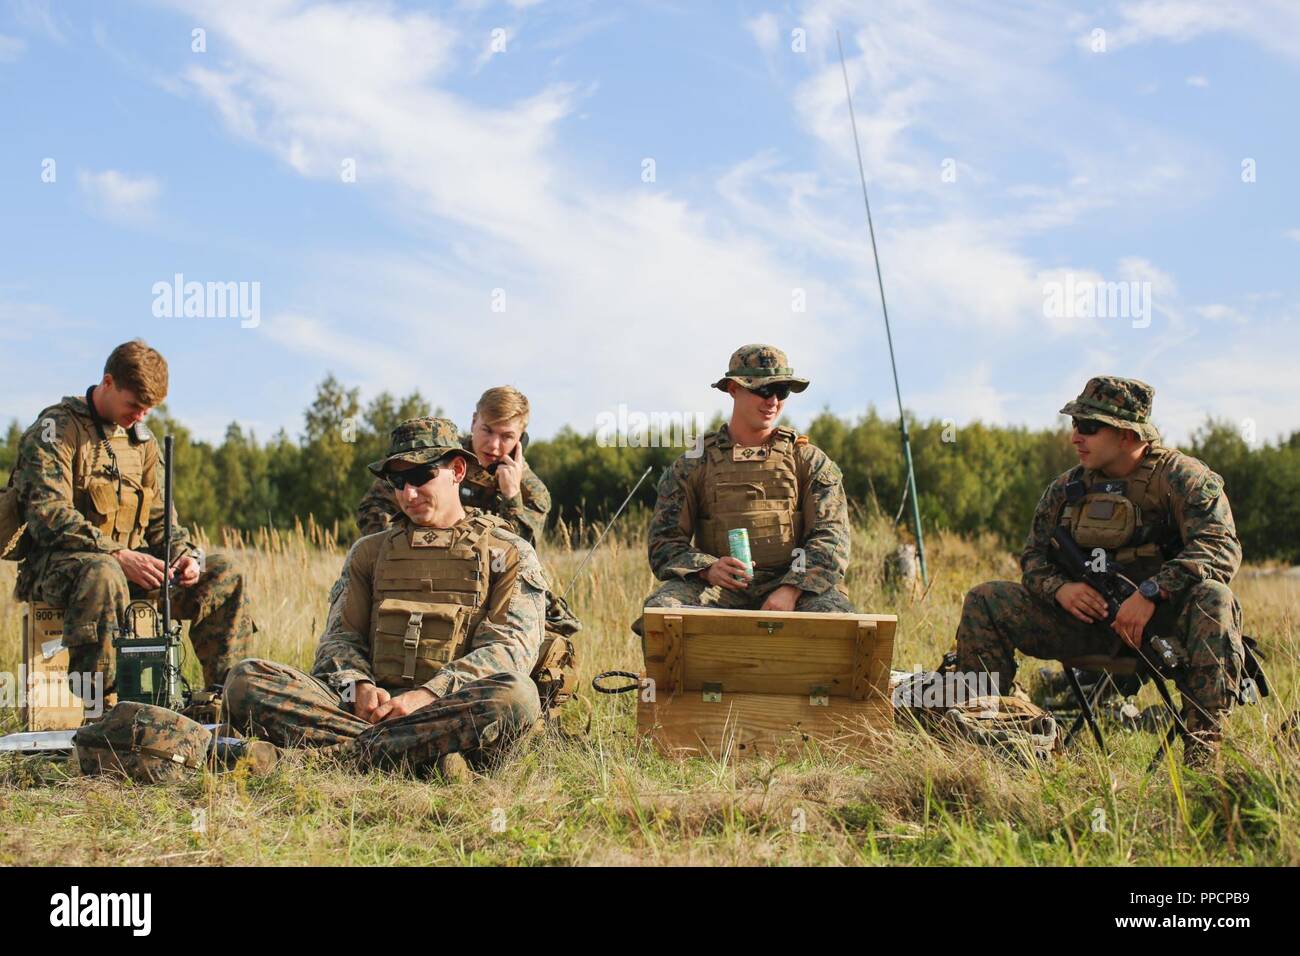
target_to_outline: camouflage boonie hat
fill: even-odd
[[[170,709],[134,702],[118,703],[102,720],[79,728],[73,739],[81,772],[85,775],[108,774],[124,775],[140,783],[177,782],[201,768],[206,761],[211,735],[201,724]]]
[[[377,476],[382,476],[389,463],[398,460],[419,464],[436,461],[452,453],[462,455],[470,466],[477,464],[477,459],[462,446],[457,428],[453,422],[445,418],[423,417],[403,421],[391,431],[388,452],[381,460],[368,464],[367,469]]]
[[[1150,420],[1154,391],[1153,387],[1139,380],[1108,376],[1099,376],[1090,379],[1079,397],[1061,409],[1059,413],[1075,418],[1095,420],[1114,427],[1135,431],[1143,441],[1157,441],[1160,436],[1159,429]]]
[[[769,384],[789,383],[792,392],[802,392],[810,385],[807,379],[795,377],[784,352],[770,345],[750,344],[741,347],[732,354],[726,375],[711,386],[726,392],[728,381],[734,381],[746,388],[754,388]]]

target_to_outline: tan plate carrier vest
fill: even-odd
[[[1159,531],[1176,536],[1169,503],[1172,494],[1167,475],[1177,453],[1171,449],[1162,448],[1147,455],[1134,472],[1122,479],[1110,479],[1100,472],[1085,470],[1080,479],[1088,490],[1082,498],[1066,504],[1061,512],[1060,523],[1069,529],[1076,542],[1087,555],[1094,548],[1105,548],[1109,559],[1119,565],[1135,582],[1154,576],[1165,561],[1160,540],[1140,540]],[[1142,530],[1154,525],[1159,527],[1146,532]]]
[[[704,443],[708,471],[704,481],[699,520],[695,535],[695,546],[708,554],[723,556],[731,554],[727,532],[744,527],[748,532],[751,554],[756,570],[788,569],[793,557],[792,553],[803,537],[803,521],[799,498],[795,451],[797,435],[791,429],[779,428],[765,457],[743,460],[736,460],[738,446],[723,448],[718,445],[715,434],[706,436]]]
[[[415,688],[427,682],[446,664],[465,654],[469,637],[486,615],[490,582],[492,529],[506,524],[502,519],[487,514],[472,517],[465,528],[410,528],[403,523],[401,531],[388,534],[381,546],[373,577],[371,632],[372,665],[377,684],[386,688]]]
[[[74,426],[73,506],[103,533],[128,549],[137,549],[143,544],[155,495],[159,457],[157,443],[152,438],[142,442],[133,441],[128,430],[116,429],[117,434],[108,439],[114,456],[109,455],[92,422],[83,415],[74,415],[69,418]],[[114,478],[109,470],[115,458],[120,474]]]

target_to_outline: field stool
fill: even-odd
[[[1147,769],[1149,773],[1155,768],[1179,732],[1186,733],[1186,729],[1163,676],[1145,659],[1130,653],[1120,653],[1115,655],[1086,655],[1062,660],[1064,671],[1074,696],[1080,707],[1080,713],[1065,736],[1062,747],[1068,747],[1082,726],[1086,722],[1100,749],[1105,752],[1105,739],[1097,722],[1094,708],[1104,692],[1107,682],[1114,677],[1138,677],[1141,683],[1150,682],[1154,684],[1171,718],[1169,726]],[[1091,699],[1085,694],[1076,674],[1075,669],[1102,672],[1107,676],[1096,684]]]

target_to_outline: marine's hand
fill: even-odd
[[[173,580],[181,586],[186,587],[194,585],[200,577],[200,567],[198,561],[193,556],[186,554],[176,562]]]
[[[354,716],[372,723],[377,721],[373,713],[382,705],[389,701],[391,695],[385,690],[368,681],[360,681],[355,684],[355,700],[353,706]]]
[[[1055,598],[1057,603],[1076,618],[1086,623],[1094,623],[1105,620],[1107,612],[1106,602],[1102,595],[1086,583],[1072,582],[1064,585],[1056,591]]]
[[[1130,647],[1136,650],[1140,648],[1145,627],[1155,613],[1155,604],[1135,591],[1120,606],[1112,627]]]
[[[746,564],[731,556],[727,556],[719,559],[701,572],[708,584],[730,590],[744,590],[748,588],[750,578],[752,577]]]
[[[386,719],[400,717],[410,714],[431,703],[436,699],[433,693],[424,688],[418,688],[399,695],[390,699],[379,707],[373,714],[371,718],[371,723],[377,723]]]
[[[513,451],[499,462],[495,474],[499,492],[503,498],[508,499],[520,494],[524,464],[522,443],[517,443]]]
[[[764,611],[775,611],[782,612],[793,611],[801,593],[801,589],[793,585],[782,585],[770,593],[760,609]]]
[[[128,581],[150,590],[161,587],[164,577],[164,568],[163,561],[149,554],[137,551],[123,549],[112,553],[119,564]]]

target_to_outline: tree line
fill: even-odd
[[[161,405],[147,422],[156,436],[174,435],[177,449],[175,497],[182,520],[215,536],[222,527],[250,531],[263,527],[288,528],[310,516],[346,541],[356,536],[354,509],[373,478],[364,466],[382,455],[393,425],[408,417],[440,413],[417,392],[400,398],[384,392],[363,406],[358,392],[328,375],[319,385],[296,439],[282,429],[265,441],[233,422],[218,445],[197,439]],[[1076,462],[1066,430],[993,426],[977,422],[960,427],[908,417],[923,529],[992,535],[1012,550],[1021,547],[1036,503],[1049,481]],[[1182,450],[1203,459],[1223,477],[1248,558],[1300,562],[1300,430],[1274,443],[1248,443],[1230,423],[1208,419]],[[566,426],[551,439],[532,441],[525,457],[553,495],[552,521],[573,530],[608,521],[646,468],[652,469],[624,519],[630,527],[646,520],[660,475],[684,449],[680,447],[617,447],[595,433],[581,434]],[[807,435],[840,466],[852,510],[857,516],[901,515],[900,537],[908,537],[898,422],[871,409],[853,422],[824,411],[811,422]],[[23,426],[13,420],[0,451],[0,475],[12,468]]]

